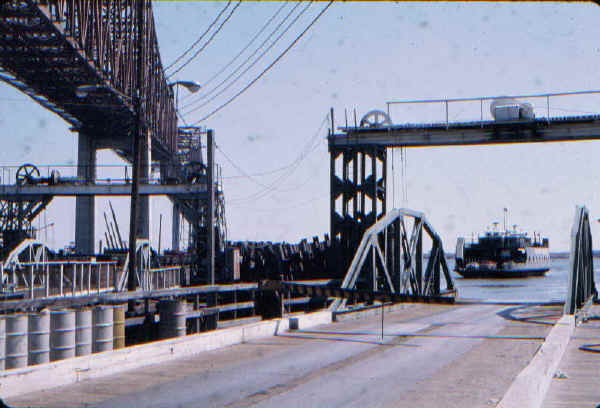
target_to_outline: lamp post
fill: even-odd
[[[171,83],[167,85],[173,89],[174,87],[175,89],[175,100],[176,112],[178,109],[178,92],[179,86],[182,86],[188,90],[189,92],[194,93],[198,92],[201,88],[201,85],[194,81],[176,81]]]

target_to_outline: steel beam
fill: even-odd
[[[350,256],[356,250],[364,232],[386,213],[386,178],[387,156],[385,147],[372,146],[368,147],[334,147],[330,145],[330,214],[331,212],[330,227],[332,238],[339,246],[342,256],[338,265],[339,269],[336,275],[342,275],[349,265]],[[342,166],[339,174],[336,163],[341,159]],[[336,203],[341,199],[341,210],[336,209]],[[372,200],[367,206],[367,199]]]
[[[592,243],[592,237],[589,222],[589,213],[587,208],[578,206],[575,213],[575,218],[571,232],[571,245],[569,261],[569,282],[566,300],[562,314],[574,314],[592,299],[598,299],[598,294],[594,279],[594,269]]]
[[[339,128],[344,133],[329,135],[329,143],[330,149],[337,149],[346,147],[363,148],[367,146],[392,147],[413,147],[475,145],[573,141],[586,140],[600,140],[600,116],[596,115],[548,119],[524,120],[509,122],[486,121],[449,124],[413,125],[398,125],[382,128]]]
[[[75,246],[77,253],[90,255],[95,253],[95,243],[94,239],[95,233],[95,197],[89,196],[76,196],[75,242]],[[96,148],[93,138],[89,135],[79,131],[78,149],[77,178],[88,184],[93,184],[96,179]]]
[[[16,185],[0,185],[0,199],[5,200],[39,200],[47,197],[66,196],[127,196],[131,194],[131,184],[126,183],[118,184],[114,183],[106,184],[98,184],[87,185],[26,185],[22,186]],[[181,185],[173,184],[169,185],[163,184],[142,184],[139,188],[139,195],[166,195],[192,199],[208,199],[208,189],[206,184],[187,184]]]
[[[214,141],[214,135],[212,130],[209,130],[207,134],[207,155],[208,173],[208,202],[207,237],[207,258],[209,278],[209,284],[214,285],[215,281],[215,200],[215,174],[214,151],[215,146]]]

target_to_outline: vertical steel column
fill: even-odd
[[[143,87],[144,87],[145,51],[144,43],[145,37],[145,18],[146,0],[138,0],[136,13],[137,15],[137,37],[136,41],[137,55],[136,67],[137,73],[135,102],[136,116],[136,122],[134,134],[132,136],[133,141],[132,152],[133,159],[132,174],[131,209],[130,214],[128,282],[127,286],[128,290],[136,290],[136,285],[135,277],[136,271],[136,241],[138,229],[137,223],[139,211],[138,204],[139,195],[140,161],[140,156],[141,140],[144,136],[144,123],[143,100],[144,96]]]
[[[386,198],[387,192],[387,149],[379,149],[379,158],[382,163],[382,173],[380,182],[382,187],[378,188],[378,198],[381,198],[381,215],[385,215],[387,212],[387,202]],[[383,194],[379,194],[380,192]]]
[[[377,187],[378,182],[377,171],[377,148],[373,148],[371,154],[371,177],[372,179],[369,188],[371,196],[371,216],[368,222],[369,226],[374,224],[377,220],[378,216],[377,207],[378,188]]]
[[[401,293],[401,278],[403,265],[402,250],[402,240],[400,222],[400,217],[394,223],[393,235],[394,239],[394,265],[393,270],[394,276],[393,280],[395,285],[395,289],[397,293]]]
[[[368,224],[366,209],[366,187],[367,189],[366,182],[366,156],[364,151],[360,152],[361,160],[361,171],[359,188],[360,192],[360,196],[361,204],[360,202],[361,213],[361,217],[360,219],[362,224]]]
[[[172,251],[179,251],[180,239],[180,234],[179,236],[180,228],[180,217],[181,219],[180,213],[179,206],[174,203],[172,209]]]
[[[338,232],[338,225],[336,219],[336,202],[337,192],[335,187],[336,183],[336,178],[337,176],[335,172],[336,168],[335,163],[337,158],[340,152],[330,147],[329,152],[330,150],[330,236],[333,242],[336,240]]]
[[[208,169],[207,173],[208,177],[208,206],[207,229],[207,252],[208,262],[209,284],[214,285],[215,283],[215,200],[215,190],[214,157],[214,135],[213,130],[207,130],[207,161]]]
[[[139,184],[150,184],[151,164],[151,135],[150,130],[144,127],[143,135],[140,136],[139,169]],[[150,231],[151,219],[150,202],[151,198],[150,195],[140,195],[138,198],[138,204],[139,208],[138,212],[137,229],[137,238],[142,239],[148,239],[151,243],[151,229]]]
[[[94,219],[95,207],[95,200],[94,196],[76,196],[76,203],[75,240],[75,246],[77,253],[86,254],[93,254],[95,247],[94,243],[95,225]],[[78,179],[82,180],[86,183],[94,183],[96,179],[96,148],[95,143],[91,135],[83,132],[79,132],[78,141],[78,152],[77,175]]]
[[[422,226],[419,230],[416,244],[415,259],[414,258],[415,266],[415,271],[418,288],[418,293],[421,293],[423,285],[422,286],[423,273],[422,275],[423,267],[422,269],[423,253],[422,249],[423,245],[422,235],[423,237]],[[417,227],[416,222],[422,223],[422,220],[415,219],[415,227]]]
[[[358,201],[360,194],[359,184],[358,179],[358,158],[359,154],[355,149],[352,153],[353,172],[352,181],[354,186],[353,197],[353,216],[356,221],[360,220],[358,213]]]

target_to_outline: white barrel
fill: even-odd
[[[119,349],[125,347],[125,311],[127,306],[126,304],[122,304],[113,306],[113,349]]]
[[[92,350],[92,310],[88,308],[81,308],[76,311],[76,356],[82,356],[91,354]]]
[[[5,368],[6,343],[6,321],[4,317],[1,317],[0,320],[0,370],[4,370]]]
[[[39,313],[30,313],[28,317],[28,365],[34,365],[46,363],[50,361],[50,314],[46,311]]]
[[[159,336],[164,339],[167,338],[177,337],[186,335],[186,301],[170,300],[161,300],[159,303],[160,322],[159,323]]]
[[[76,316],[74,310],[64,309],[51,310],[50,329],[50,360],[53,361],[75,357],[75,336]]]
[[[28,352],[28,338],[27,334],[28,324],[28,316],[25,314],[17,314],[13,315],[9,315],[6,319],[6,369],[20,368],[27,366]]]
[[[113,350],[113,310],[112,306],[100,305],[94,307],[92,320],[93,326],[92,334],[93,342],[92,350],[94,353]]]

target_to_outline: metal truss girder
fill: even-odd
[[[33,200],[41,200],[48,197],[63,196],[126,196],[131,194],[131,184],[118,184],[57,185],[26,185],[22,186],[12,185],[0,185],[0,200],[12,201]],[[166,195],[199,199],[204,197],[207,193],[207,189],[206,184],[198,184],[171,185],[161,184],[140,184],[139,189],[139,195]]]
[[[571,247],[569,259],[569,282],[567,295],[563,313],[566,314],[574,314],[590,300],[598,298],[598,294],[594,280],[594,270],[591,232],[589,222],[589,213],[586,207],[577,206],[576,209],[574,222],[571,231]]]
[[[119,129],[118,124],[124,119],[109,111],[108,116],[100,105],[116,104],[121,105],[131,118],[125,122],[132,123],[135,116],[131,103],[135,93],[139,88],[144,108],[144,119],[153,139],[152,147],[172,155],[176,153],[177,133],[173,91],[167,84],[162,68],[152,13],[151,4],[147,2],[145,32],[141,34],[145,40],[145,60],[142,66],[149,71],[143,76],[149,79],[147,83],[137,84],[135,45],[140,34],[135,24],[137,11],[136,2],[126,1],[31,0],[26,2],[14,0],[1,3],[0,10],[0,51],[0,65],[11,74],[0,78],[21,90],[48,109],[56,113],[77,128],[91,124],[106,124],[105,128]],[[98,84],[106,87],[106,97],[102,103],[90,103],[86,100],[75,99],[74,90],[81,84]],[[58,81],[73,92],[57,91],[49,85]],[[121,134],[113,134],[114,138],[130,140],[129,128],[125,128]],[[120,96],[127,95],[129,101]]]
[[[330,183],[331,200],[330,205],[331,238],[340,245],[342,256],[339,263],[339,271],[335,274],[340,276],[349,264],[350,256],[356,249],[365,230],[385,214],[386,208],[386,153],[385,148],[374,147],[364,148],[334,148],[330,145],[331,174]],[[341,171],[337,165],[341,163]]]
[[[446,292],[451,294],[455,291],[453,281],[444,258],[443,245],[441,239],[422,213],[407,209],[394,209],[388,213],[375,224],[368,228],[364,234],[341,285],[341,289],[355,289],[359,283],[359,279],[366,273],[370,275],[371,286],[368,278],[362,278],[373,292],[381,292],[393,295],[397,293],[416,296],[440,296],[443,292],[441,288],[441,271],[443,271],[446,284]],[[425,274],[422,273],[422,261],[423,257],[422,236],[423,230],[427,233],[432,243],[432,248]],[[404,222],[405,218],[413,218],[413,228],[409,238]],[[336,309],[345,305],[345,300],[338,301],[333,303],[332,308]],[[380,246],[384,243],[384,249]]]
[[[414,125],[401,125],[382,128],[343,128],[344,133],[329,136],[330,149],[337,149],[345,147],[366,148],[375,146],[386,147],[411,147],[494,144],[550,142],[600,139],[600,115],[595,115],[548,119],[537,119],[528,121],[506,122],[474,122],[458,124],[424,126]]]

